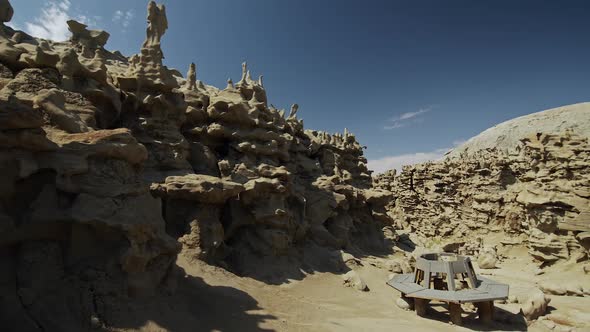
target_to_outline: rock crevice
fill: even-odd
[[[38,39],[0,24],[0,239],[2,275],[1,292],[10,296],[0,298],[0,319],[23,331],[82,331],[111,324],[117,319],[117,308],[129,299],[165,292],[179,251],[186,256],[226,266],[228,261],[238,263],[250,256],[282,256],[312,241],[331,250],[346,248],[353,250],[387,248],[381,229],[393,222],[386,212],[381,192],[373,192],[362,148],[352,133],[334,134],[304,129],[298,106],[294,104],[289,115],[269,104],[262,77],[254,81],[244,62],[241,80],[221,90],[197,80],[196,65],[190,65],[186,81],[177,70],[166,67],[160,41],[168,27],[165,7],[152,1],[148,7],[148,29],[139,54],[129,57],[104,49],[110,35],[75,21],[67,21],[72,37],[64,43]],[[0,22],[9,22],[12,16],[12,8],[7,0],[0,2]]]

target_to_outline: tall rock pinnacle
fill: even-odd
[[[150,48],[156,46],[160,46],[161,39],[164,34],[168,28],[168,23],[166,15],[166,10],[164,5],[157,5],[155,1],[150,1],[148,5],[148,15],[147,17],[148,25],[146,33],[146,39],[143,44],[142,48]]]

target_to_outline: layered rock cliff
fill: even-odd
[[[1,279],[0,286],[0,321],[21,331],[77,331],[108,325],[122,299],[157,293],[169,281],[177,253],[212,262],[238,262],[249,255],[282,255],[308,242],[334,249],[364,250],[386,248],[382,228],[392,224],[384,209],[389,193],[373,189],[362,148],[351,133],[337,134],[306,130],[294,104],[289,115],[269,105],[262,79],[253,80],[244,63],[241,79],[220,90],[196,80],[196,66],[191,65],[186,79],[164,65],[160,41],[168,26],[164,6],[149,2],[147,36],[140,53],[129,58],[104,48],[110,34],[89,29],[81,23],[69,21],[71,40],[61,43],[35,38],[1,24],[0,29],[0,252]],[[9,22],[13,11],[7,0],[0,2],[1,22]]]
[[[393,171],[378,176],[375,181],[378,187],[394,192],[395,199],[389,203],[388,212],[403,227],[409,227],[425,245],[477,255],[488,244],[513,245],[522,243],[528,246],[530,255],[542,266],[558,263],[579,263],[589,260],[590,208],[590,146],[585,125],[590,117],[589,104],[580,104],[539,113],[513,120],[493,128],[470,140],[442,161],[404,167],[400,175]],[[523,125],[523,121],[534,124],[544,123],[533,127]],[[538,128],[548,133],[537,132]],[[501,239],[499,243],[490,239]],[[544,122],[549,117],[552,121]]]

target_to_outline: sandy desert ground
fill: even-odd
[[[175,295],[144,303],[134,303],[129,306],[145,306],[132,312],[143,312],[143,317],[128,316],[126,325],[123,321],[115,331],[131,331],[125,325],[147,332],[166,331],[391,331],[569,331],[590,331],[590,297],[551,296],[550,312],[545,318],[527,326],[526,321],[518,313],[522,304],[516,303],[496,303],[495,323],[488,325],[479,324],[475,313],[463,312],[463,327],[450,324],[446,304],[433,302],[426,318],[417,317],[414,311],[408,311],[398,308],[395,303],[400,294],[385,283],[392,274],[386,269],[378,267],[388,260],[398,260],[404,256],[400,250],[392,255],[381,257],[365,257],[361,259],[362,266],[353,267],[370,289],[365,293],[343,285],[343,272],[313,272],[323,268],[306,259],[298,273],[293,267],[298,264],[288,259],[279,263],[260,262],[255,273],[257,277],[240,277],[222,268],[209,265],[199,261],[190,262],[181,254],[176,264],[184,270],[179,272],[179,281]],[[590,279],[575,265],[556,269],[546,268],[542,275],[534,275],[537,268],[526,253],[527,248],[517,246],[508,248],[502,253],[507,257],[496,270],[477,270],[478,274],[509,284],[511,298],[526,299],[544,279],[555,283],[582,282],[589,287]],[[303,253],[303,257],[314,257],[314,261],[323,255],[318,248]]]

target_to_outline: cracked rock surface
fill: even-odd
[[[379,196],[374,193],[362,148],[353,134],[305,130],[295,104],[288,115],[268,104],[262,78],[253,81],[245,63],[241,79],[221,90],[196,80],[196,67],[193,63],[185,80],[179,72],[164,66],[160,41],[168,26],[164,5],[149,2],[147,36],[138,54],[129,57],[104,49],[110,35],[75,21],[67,21],[72,37],[64,43],[38,39],[0,24],[0,249],[0,321],[20,331],[80,331],[108,326],[118,318],[126,300],[169,291],[177,254],[214,263],[244,265],[249,255],[280,256],[309,243],[333,249],[383,249],[387,247],[381,228],[392,223]],[[1,22],[10,22],[13,12],[9,1],[0,1]]]

